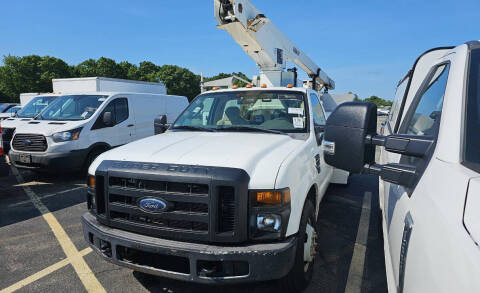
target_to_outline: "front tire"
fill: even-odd
[[[288,292],[301,292],[308,286],[313,276],[313,269],[316,252],[316,245],[317,247],[316,238],[317,238],[315,213],[313,204],[310,200],[306,200],[302,213],[297,241],[295,259],[293,267],[289,273],[284,279],[283,281]]]

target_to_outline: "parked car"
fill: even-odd
[[[15,107],[20,106],[19,104],[5,103],[1,104],[0,105],[0,114],[6,113],[10,113],[8,112],[11,108]]]
[[[311,279],[316,251],[317,229],[315,225],[321,201],[330,183],[347,183],[348,172],[337,173],[322,160],[322,143],[325,114],[317,92],[301,88],[274,87],[209,91],[198,96],[165,133],[128,144],[100,155],[89,168],[88,212],[82,218],[85,239],[104,259],[122,266],[165,277],[201,283],[221,284],[284,278],[296,288],[303,287]]]
[[[65,170],[70,171],[86,169],[96,156],[109,149],[123,145],[139,139],[154,135],[154,119],[160,115],[166,115],[169,122],[173,122],[180,112],[189,104],[186,97],[173,96],[158,94],[148,94],[124,92],[96,92],[94,93],[85,93],[71,94],[58,97],[33,120],[17,126],[11,144],[9,156],[13,164],[19,168],[24,168],[34,170]]]
[[[0,121],[10,117],[12,117],[16,115],[16,113],[22,109],[22,107],[21,105],[18,105],[11,107],[2,113],[0,113]]]
[[[18,126],[32,120],[34,118],[47,106],[58,97],[57,95],[49,94],[47,95],[43,95],[37,96],[29,100],[29,101],[22,109],[18,111],[14,117],[7,118],[2,121],[3,133],[2,131],[3,145],[4,151],[7,155],[10,149],[10,144],[13,137],[13,133]]]
[[[480,40],[453,47],[438,48],[428,51],[417,59],[412,69],[399,83],[391,113],[381,130],[381,135],[376,134],[376,110],[373,104],[350,103],[339,106],[327,122],[325,137],[326,142],[325,161],[333,166],[353,172],[364,172],[380,175],[379,193],[382,215],[386,270],[389,292],[480,292],[480,249],[480,150]],[[379,162],[375,162],[375,146],[382,146]]]

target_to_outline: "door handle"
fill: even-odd
[[[128,125],[126,126],[128,127],[134,127],[134,124],[130,124]]]

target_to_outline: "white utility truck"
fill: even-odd
[[[285,282],[285,290],[297,292],[306,286],[312,277],[317,242],[316,221],[321,200],[330,182],[345,183],[349,173],[342,171],[334,175],[334,169],[323,162],[322,139],[326,120],[318,89],[335,87],[333,81],[283,35],[248,1],[215,1],[215,15],[221,27],[227,31],[245,48],[251,45],[252,51],[245,49],[261,68],[261,86],[208,91],[199,95],[164,134],[137,141],[102,154],[90,165],[88,180],[88,211],[82,218],[85,239],[93,249],[108,261],[140,271],[165,277],[200,283],[216,284],[281,279]],[[296,82],[295,72],[283,70],[288,59],[309,72],[317,90],[293,86]]]
[[[60,96],[32,120],[17,126],[11,142],[10,159],[16,167],[40,171],[44,170],[51,171],[65,170],[72,171],[84,168],[86,170],[95,157],[106,150],[126,144],[139,139],[154,135],[154,120],[161,116],[165,124],[173,122],[188,104],[187,98],[183,97],[166,95],[164,86],[157,83],[150,83],[108,79],[108,84],[101,85],[100,89],[104,90],[124,88],[122,92],[96,91],[98,84],[91,84],[92,79],[86,78],[82,87],[80,79],[75,79],[73,89],[76,85],[88,90],[79,92],[70,92],[67,85],[62,91],[70,93]],[[95,78],[93,81],[101,81],[105,79]],[[60,80],[54,80],[54,89],[56,84]],[[139,85],[143,85],[145,94]],[[60,83],[68,83],[69,79]]]
[[[356,103],[341,104],[329,117],[325,134],[325,161],[333,166],[353,172],[365,172],[381,176],[379,191],[382,215],[386,270],[389,292],[480,292],[480,212],[480,41],[472,41],[458,46],[432,49],[418,58],[413,67],[399,83],[391,111],[379,135],[376,131],[377,113],[374,104]],[[382,146],[379,162],[375,163],[375,146]]]

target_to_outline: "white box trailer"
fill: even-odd
[[[21,93],[20,96],[20,102],[22,106],[24,106],[34,98],[40,95],[39,93]]]
[[[140,93],[163,94],[167,93],[165,84],[158,82],[149,82],[129,80],[100,77],[89,77],[85,78],[74,78],[52,79],[53,91],[56,93],[66,94],[80,92],[123,92]]]

